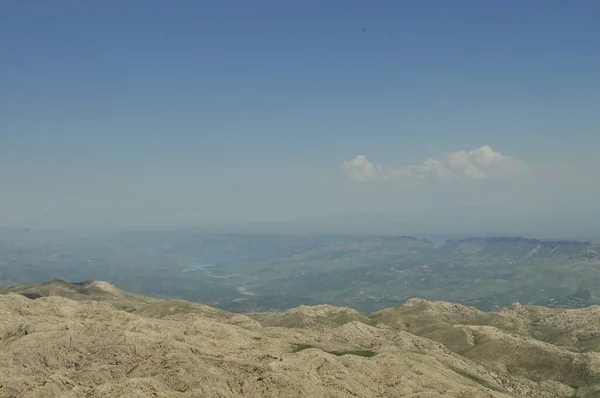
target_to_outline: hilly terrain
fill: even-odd
[[[530,397],[541,398],[592,397],[600,395],[600,306],[577,309],[553,309],[516,303],[496,312],[485,312],[472,307],[446,302],[411,299],[401,305],[369,313],[332,305],[302,306],[281,312],[236,314],[200,304],[179,300],[150,298],[126,292],[103,280],[72,283],[59,279],[35,285],[15,286],[0,290],[0,397],[294,397]]]
[[[514,237],[479,237],[448,240],[441,244],[409,236],[369,236],[218,234],[183,230],[179,231],[136,231],[92,237],[44,239],[32,235],[27,239],[0,239],[0,287],[40,283],[57,278],[74,281],[87,280],[105,280],[124,290],[157,298],[173,298],[202,303],[228,311],[239,312],[281,311],[303,305],[333,304],[370,312],[401,304],[414,296],[433,301],[452,301],[487,311],[497,311],[513,302],[555,308],[581,308],[600,303],[600,247],[597,243],[560,240],[552,241]]]
[[[304,304],[331,303],[370,312],[400,304],[412,297],[420,297],[436,301],[454,301],[484,310],[497,310],[516,301],[526,304],[563,308],[581,307],[600,303],[600,248],[596,243],[573,241],[544,241],[535,239],[506,237],[492,238],[468,238],[448,241],[440,246],[424,239],[402,236],[398,237],[374,237],[347,244],[329,246],[283,258],[264,261],[215,265],[207,269],[212,277],[219,276],[225,279],[222,284],[235,289],[243,288],[245,297],[240,297],[222,307],[234,311],[281,310]],[[206,268],[202,273],[208,275]]]

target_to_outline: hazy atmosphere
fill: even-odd
[[[592,237],[600,235],[600,180],[597,153],[600,146],[600,56],[598,52],[600,3],[593,1],[561,2],[402,1],[290,2],[265,1],[243,2],[141,2],[9,1],[0,4],[0,151],[0,226],[24,228],[165,228],[238,225],[292,220],[281,229],[336,230],[364,229],[410,233],[497,233],[560,237]]]
[[[0,0],[0,398],[104,397],[169,398],[383,398],[600,398],[600,0],[457,0],[305,1]]]

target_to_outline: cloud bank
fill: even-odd
[[[388,181],[412,179],[431,181],[440,181],[448,183],[460,181],[496,179],[523,174],[528,170],[528,166],[520,160],[506,156],[499,152],[493,150],[490,146],[485,145],[477,149],[470,151],[461,151],[447,153],[442,160],[430,158],[419,164],[407,165],[396,167],[373,164],[364,156],[360,155],[350,161],[344,162],[341,166],[341,171],[347,179],[358,182],[375,181]]]

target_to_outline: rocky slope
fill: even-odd
[[[238,315],[199,304],[176,300],[160,300],[126,293],[106,282],[93,281],[77,284],[56,280],[44,284],[0,289],[0,397],[345,397],[591,397],[600,395],[600,307],[571,310],[559,310],[515,305],[491,314],[456,304],[412,299],[403,305],[368,314],[362,314],[352,309],[332,306],[302,306],[285,312]]]

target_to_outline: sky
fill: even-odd
[[[600,119],[600,2],[594,0],[564,1],[350,1],[146,1],[4,0],[0,8],[0,226],[26,228],[166,228],[240,224],[264,221],[338,219],[367,213],[412,220],[412,228],[435,231],[573,234],[600,233],[599,177]]]

